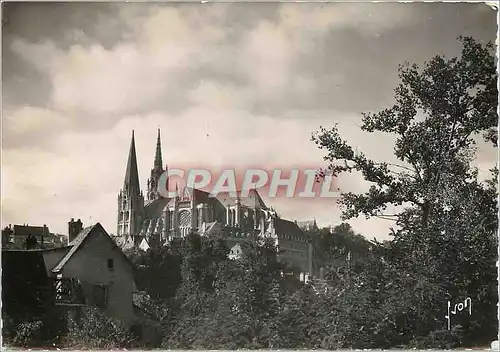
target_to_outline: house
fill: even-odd
[[[101,225],[97,223],[82,230],[70,244],[70,249],[51,270],[51,276],[55,278],[56,288],[56,304],[71,304],[72,300],[76,299],[75,295],[81,295],[85,303],[103,308],[106,313],[125,322],[130,322],[134,319],[133,306],[133,293],[135,289],[133,267],[122,251],[115,243]],[[45,261],[49,262],[49,254]],[[67,295],[68,291],[74,294]]]
[[[101,225],[98,223],[81,230],[66,247],[49,249],[21,250],[2,250],[2,266],[8,265],[9,278],[18,278],[26,273],[36,269],[40,272],[40,262],[43,263],[44,278],[39,279],[41,283],[46,283],[45,291],[52,291],[52,299],[56,306],[76,307],[88,305],[100,307],[106,314],[122,321],[126,324],[131,323],[134,318],[133,303],[133,294],[135,287],[132,265]],[[34,259],[27,263],[22,258],[33,257]],[[8,284],[16,286],[18,280]],[[38,263],[36,267],[29,263]],[[37,291],[42,291],[38,284]],[[8,261],[4,262],[4,256]],[[16,287],[12,287],[13,293]]]
[[[67,243],[67,237],[62,235],[51,233],[49,229],[46,225],[40,226],[34,226],[26,224],[20,225],[9,225],[2,230],[2,248],[19,249],[39,249],[59,247],[65,246]]]
[[[239,243],[235,245],[230,249],[230,253],[228,255],[229,259],[237,259],[241,258],[242,254],[242,249],[240,244]]]

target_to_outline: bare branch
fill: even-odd
[[[375,217],[385,220],[393,221],[397,221],[397,219],[389,218],[379,215],[375,215]]]

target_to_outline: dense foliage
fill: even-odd
[[[497,328],[497,272],[495,265],[497,258],[497,168],[492,169],[493,179],[484,181],[473,163],[475,156],[476,136],[482,136],[497,147],[496,130],[498,123],[497,109],[498,97],[495,58],[492,44],[483,46],[469,38],[460,38],[463,45],[461,57],[448,60],[440,56],[434,58],[421,69],[415,65],[404,65],[400,67],[401,84],[395,89],[395,106],[380,112],[364,114],[361,129],[371,133],[387,133],[396,136],[394,154],[399,164],[372,160],[362,153],[357,152],[341,137],[337,128],[327,130],[322,128],[312,139],[329,154],[324,158],[331,163],[330,172],[336,176],[344,172],[360,172],[372,185],[365,194],[343,193],[340,203],[344,206],[344,219],[360,216],[375,216],[394,221],[393,240],[386,247],[388,263],[405,281],[395,277],[385,283],[393,286],[389,309],[383,313],[390,319],[392,314],[404,316],[405,323],[392,322],[399,335],[409,337],[417,344],[428,336],[440,335],[446,310],[445,302],[462,300],[470,296],[474,304],[474,312],[471,317],[458,317],[464,341],[494,339]],[[404,207],[398,214],[386,214],[382,213],[390,204]],[[406,302],[398,302],[403,296]]]
[[[242,242],[243,254],[239,260],[230,260],[225,242],[219,236],[203,237],[192,234],[165,247],[155,246],[145,253],[139,251],[127,254],[136,267],[136,282],[143,295],[136,305],[140,312],[132,334],[121,325],[91,309],[77,323],[68,316],[68,328],[57,341],[58,346],[106,348],[136,347],[225,349],[248,348],[384,348],[395,347],[446,348],[487,344],[496,338],[497,328],[497,209],[497,170],[492,170],[494,179],[484,180],[474,165],[476,135],[482,135],[496,147],[497,104],[496,69],[490,46],[482,46],[469,38],[462,38],[462,57],[450,60],[437,56],[422,67],[406,65],[400,68],[401,83],[395,91],[395,105],[378,113],[364,115],[362,129],[367,132],[389,133],[396,136],[394,154],[399,164],[370,159],[343,140],[337,128],[320,130],[312,139],[326,151],[331,173],[360,172],[373,186],[364,194],[343,193],[341,200],[345,220],[361,215],[382,217],[394,221],[393,240],[381,243],[368,241],[346,224],[309,232],[315,251],[314,267],[316,272],[323,267],[324,280],[314,280],[308,284],[301,283],[281,261],[272,240],[255,237]],[[9,340],[17,345],[31,346],[44,321],[32,321],[19,325]],[[472,315],[464,314],[452,316],[452,329],[446,329],[447,300],[456,303],[468,297],[472,300]],[[389,203],[402,207],[397,214],[383,214]]]

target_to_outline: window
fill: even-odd
[[[58,274],[54,280],[55,296],[55,301],[56,305],[76,304],[81,305],[85,304],[85,299],[83,295],[81,284],[79,280],[74,278],[63,278],[61,274]]]
[[[112,270],[113,268],[114,270],[114,260],[112,259],[108,259],[107,261],[107,265],[108,269]]]
[[[198,227],[200,227],[202,225],[203,221],[204,210],[202,209],[198,209]]]
[[[169,211],[169,215],[168,222],[169,224],[168,229],[172,229],[174,228],[173,224],[174,226],[174,211]]]
[[[107,298],[108,291],[106,286],[100,285],[95,285],[93,288],[93,302],[95,306],[103,308],[106,307],[107,303]]]

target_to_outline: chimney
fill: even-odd
[[[43,229],[41,237],[40,248],[43,249],[44,247],[44,235],[45,237],[48,233],[48,229],[45,223],[43,226]]]
[[[72,217],[70,222],[68,222],[68,240],[69,242],[73,241],[82,230],[83,228],[83,224],[79,218],[78,221],[74,221],[74,217],[73,219]]]

